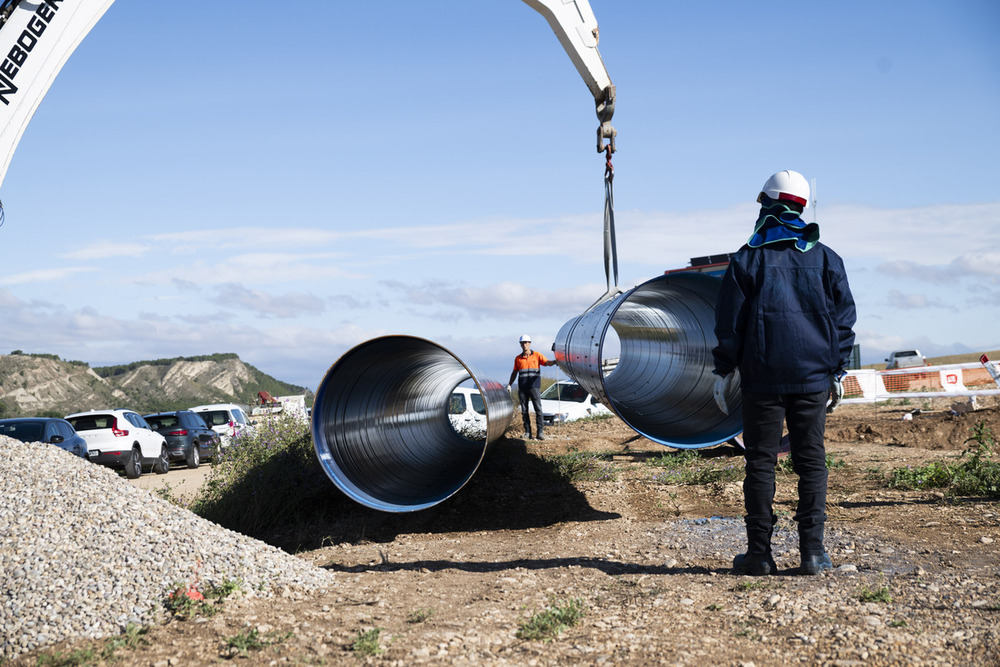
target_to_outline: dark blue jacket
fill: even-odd
[[[750,392],[776,394],[819,392],[828,388],[831,375],[843,370],[849,362],[855,338],[853,327],[856,321],[856,311],[842,259],[834,251],[819,242],[807,252],[796,250],[792,242],[781,242],[754,248],[744,245],[733,257],[723,279],[717,303],[715,333],[719,344],[713,351],[716,374],[725,376],[737,366],[740,371],[742,388]]]

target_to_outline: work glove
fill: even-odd
[[[725,376],[716,376],[713,396],[717,405],[722,412],[727,415],[729,414],[729,407],[726,399],[726,395],[731,392],[733,385],[738,383],[738,371],[733,371]]]
[[[506,390],[509,394],[511,391],[512,387],[509,383],[506,387]]]
[[[826,411],[828,414],[833,412],[840,404],[843,398],[844,390],[842,382],[842,375],[836,374],[831,376],[830,383],[830,402],[827,407]]]

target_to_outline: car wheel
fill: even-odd
[[[137,448],[133,448],[128,458],[125,462],[125,470],[126,476],[130,479],[135,479],[140,477],[142,473],[142,462],[140,453]]]
[[[187,466],[192,469],[198,468],[200,464],[200,451],[199,453],[200,446],[199,442],[193,440],[190,452],[186,458]]]
[[[170,463],[166,447],[167,446],[163,445],[159,456],[155,461],[153,465],[153,471],[158,474],[166,474],[170,468]]]

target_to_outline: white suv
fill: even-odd
[[[166,474],[170,466],[167,444],[163,436],[152,430],[140,414],[131,410],[111,409],[70,414],[65,418],[87,442],[91,461],[112,467],[122,467],[128,479],[141,477],[144,466],[149,466],[158,474]]]
[[[237,435],[250,427],[244,408],[234,404],[212,404],[192,407],[188,409],[199,415],[209,427],[219,434],[222,448],[228,447]]]

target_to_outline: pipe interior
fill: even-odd
[[[385,511],[413,511],[435,505],[458,491],[475,472],[492,437],[504,431],[514,411],[508,394],[496,382],[481,383],[460,360],[443,348],[427,340],[404,336],[389,336],[368,341],[348,352],[331,367],[318,388],[313,411],[313,435],[317,455],[328,476],[340,489],[359,503]],[[449,401],[454,388],[471,378],[483,395],[487,411],[487,438],[473,441],[455,431],[448,416]],[[503,397],[506,401],[506,422],[504,418]]]

